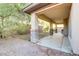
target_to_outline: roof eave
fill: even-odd
[[[29,7],[24,8],[23,12],[30,14],[35,11],[47,5],[52,4],[50,3],[35,3],[28,6]]]

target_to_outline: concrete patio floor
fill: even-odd
[[[6,40],[0,40],[0,56],[58,56],[56,55],[61,56],[67,56],[71,55],[71,54],[63,52],[53,49],[52,49],[38,45],[30,42],[29,41],[16,38],[10,38]]]
[[[72,51],[70,43],[67,37],[64,37],[60,32],[58,33],[54,33],[53,35],[44,37],[45,38],[40,39],[40,41],[36,44],[43,46],[53,49],[54,49],[68,53],[71,53],[71,49]]]

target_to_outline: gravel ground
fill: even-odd
[[[8,38],[7,40],[3,39],[2,41],[0,38],[0,56],[48,56],[48,55],[52,56],[56,56],[56,55],[60,56],[65,55],[63,56],[71,55],[60,51],[59,51],[51,49],[41,46],[38,45],[30,42],[26,40],[24,40],[17,38]]]

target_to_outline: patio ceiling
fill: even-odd
[[[42,15],[46,17],[52,21],[56,23],[63,23],[64,18],[65,19],[68,19],[70,12],[71,7],[71,3],[63,3],[61,4],[51,5],[48,7],[45,8],[47,9],[44,8],[36,12],[39,18],[41,17],[39,16],[43,16]]]

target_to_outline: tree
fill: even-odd
[[[4,3],[0,4],[0,34],[1,34],[1,38],[4,38],[4,32],[6,32],[4,31],[6,26],[6,25],[8,25],[8,24],[15,24],[16,23],[17,24],[18,21],[21,20],[22,22],[25,21],[25,20],[30,18],[29,15],[28,15],[22,12],[22,10],[25,6],[27,6],[28,4],[24,4],[24,3],[22,3],[20,4],[20,3],[19,4],[8,4],[6,3],[6,4],[3,4]],[[15,21],[14,23],[10,23],[10,20],[9,19],[10,17],[13,17],[16,18],[14,21]],[[9,20],[9,23],[8,20]],[[28,16],[26,17],[26,16]],[[29,22],[29,20],[28,21]],[[5,25],[5,24],[7,24]],[[17,19],[17,20],[16,19]],[[6,20],[7,20],[7,21]],[[11,21],[12,22],[12,21]],[[17,22],[16,21],[17,21]],[[11,26],[11,25],[10,25]]]

